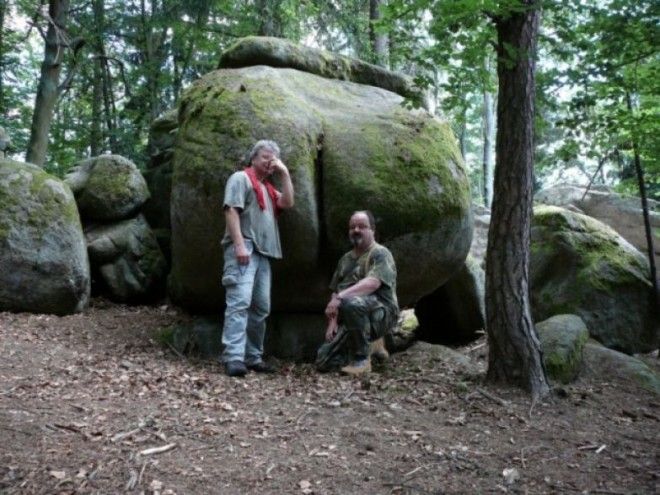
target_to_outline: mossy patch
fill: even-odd
[[[531,297],[534,317],[538,319],[543,319],[558,313],[569,313],[576,314],[583,318],[591,334],[606,345],[625,352],[642,352],[653,349],[657,340],[654,319],[649,302],[650,284],[646,259],[633,247],[609,227],[590,217],[554,206],[542,206],[535,208],[532,230],[531,269]]]

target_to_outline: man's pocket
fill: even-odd
[[[222,285],[226,287],[238,284],[246,272],[249,265],[239,265],[236,255],[235,249],[233,244],[229,244],[224,251],[224,263],[222,279]],[[245,239],[245,246],[250,256],[253,252],[254,248],[253,242],[250,239]]]

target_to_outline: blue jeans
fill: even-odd
[[[226,306],[222,342],[224,346],[222,357],[222,362],[241,361],[251,365],[262,361],[263,347],[266,325],[266,319],[270,311],[271,271],[269,259],[254,250],[252,242],[246,238],[245,244],[250,254],[249,265],[239,265],[235,255],[234,247],[230,244],[224,249],[224,266],[222,282],[226,292]]]

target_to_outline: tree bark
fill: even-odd
[[[256,5],[259,21],[259,28],[258,33],[260,36],[283,37],[283,31],[282,20],[279,11],[281,4],[281,0],[258,0]]]
[[[650,272],[650,276],[653,292],[654,310],[657,314],[660,308],[660,293],[658,287],[658,282],[655,261],[655,255],[653,237],[650,222],[648,206],[644,176],[640,158],[639,145],[636,133],[633,133],[632,139],[635,171],[636,172],[640,194],[647,244]],[[626,93],[626,101],[628,110],[632,116],[633,110],[632,99],[630,93]]]
[[[492,93],[485,88],[483,94],[483,189],[483,198],[485,207],[490,208],[493,197],[493,175],[495,166],[493,148],[493,142],[495,135],[494,106],[494,98]],[[490,67],[487,57],[484,61],[485,70],[489,73]]]
[[[104,45],[103,41],[104,23],[103,15],[104,7],[104,0],[93,0],[94,24],[94,49],[96,56],[93,67],[93,80],[92,111],[90,135],[90,150],[92,156],[97,156],[103,151],[103,131],[102,127],[103,117],[103,106],[102,102],[103,98],[103,64],[105,63],[104,54]]]
[[[521,0],[522,9],[518,9],[496,19],[499,91],[497,108],[498,126],[496,141],[496,163],[494,187],[495,191],[488,242],[486,273],[486,307],[489,354],[488,381],[503,382],[520,386],[530,392],[535,399],[548,393],[549,388],[545,373],[539,341],[534,328],[529,299],[529,267],[533,172],[533,133],[535,70],[534,60],[540,13],[534,0]]]
[[[26,161],[41,166],[45,164],[49,133],[53,116],[53,111],[60,92],[59,81],[65,46],[60,35],[65,29],[68,14],[69,0],[49,0],[49,12],[50,20],[45,39],[44,59],[41,68],[41,74],[38,86],[31,128],[31,132],[26,155]]]
[[[4,23],[7,7],[7,0],[0,0],[0,114],[5,120],[7,113],[7,108],[5,102],[4,86],[3,81],[4,81],[5,59],[4,55],[5,51],[4,28]]]
[[[385,5],[386,0],[369,0],[369,17],[370,21],[369,28],[369,35],[375,64],[384,67],[388,67],[388,47],[389,43],[387,34],[381,33],[377,33],[373,24],[382,18],[381,8]]]

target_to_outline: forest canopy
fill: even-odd
[[[452,123],[470,172],[474,199],[490,204],[495,131],[494,112],[497,98],[495,31],[487,13],[502,4],[493,0],[344,0],[340,1],[244,0],[199,0],[184,2],[169,0],[52,0],[39,5],[27,0],[0,0],[0,122],[13,142],[9,155],[22,160],[30,147],[37,91],[44,76],[41,68],[45,57],[57,57],[59,71],[43,166],[60,177],[78,160],[108,152],[122,154],[144,167],[148,159],[148,134],[150,122],[175,105],[183,90],[200,76],[215,69],[222,51],[241,37],[252,35],[276,36],[358,58],[408,74],[429,91],[436,114]],[[660,199],[660,108],[658,90],[659,72],[660,6],[649,0],[606,0],[572,2],[544,1],[538,42],[535,138],[535,188],[563,181],[612,185],[624,192],[637,192],[633,155],[637,147],[651,199]],[[53,19],[54,6],[60,15]]]

